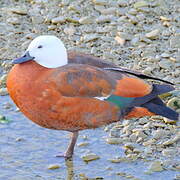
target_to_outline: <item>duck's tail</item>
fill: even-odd
[[[125,109],[125,118],[127,119],[135,117],[138,118],[145,116],[159,115],[170,119],[173,120],[177,120],[179,119],[179,115],[177,112],[170,108],[165,105],[164,103],[158,96],[164,93],[174,90],[174,88],[170,85],[162,84],[164,85],[153,84],[153,88],[151,93],[145,96],[141,97],[134,98],[133,101],[131,101]]]

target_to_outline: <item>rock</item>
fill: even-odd
[[[94,22],[94,18],[90,16],[87,16],[80,18],[79,21],[80,24],[92,24]]]
[[[164,137],[169,133],[167,131],[162,129],[157,129],[159,130],[153,131],[152,136],[153,134],[153,138],[158,139],[162,137]]]
[[[48,169],[52,170],[57,169],[61,168],[60,167],[60,165],[58,164],[52,164],[48,166]]]
[[[177,134],[176,136],[168,140],[163,143],[164,146],[170,145],[176,143],[179,139],[180,141],[180,134]]]
[[[122,144],[123,142],[122,138],[107,138],[106,141],[108,144]]]
[[[75,17],[70,17],[66,18],[66,21],[71,23],[78,24],[79,22],[79,18]]]
[[[79,147],[83,147],[89,145],[89,143],[87,142],[83,142],[76,145]]]
[[[16,8],[12,8],[11,11],[12,13],[20,15],[27,15],[27,9],[26,9],[22,7],[14,7]]]
[[[158,172],[163,171],[162,164],[160,161],[156,161],[152,162],[152,163],[149,168],[150,171],[154,172]]]
[[[144,132],[143,130],[137,130],[135,133],[137,137],[139,137],[143,138],[143,139],[147,137],[147,136]]]
[[[99,16],[96,20],[97,23],[108,23],[112,21],[113,17],[112,15],[103,15]]]
[[[161,60],[158,64],[161,68],[166,69],[167,69],[171,68],[172,64],[169,60]]]
[[[122,46],[125,44],[125,39],[122,38],[118,36],[115,37],[116,42]]]
[[[132,35],[129,33],[122,32],[118,32],[117,35],[123,39],[127,40],[131,40],[132,39]]]
[[[100,10],[101,14],[108,15],[108,14],[111,15],[116,13],[117,9],[118,8],[112,7],[110,8],[108,8]]]
[[[93,0],[93,3],[96,5],[108,5],[109,3],[109,1],[107,0]]]
[[[171,148],[168,149],[164,149],[162,152],[163,155],[166,156],[173,156],[174,155],[175,157],[176,153],[176,150],[174,149],[169,149]]]
[[[170,41],[170,47],[173,48],[180,48],[180,35],[175,35],[177,36],[171,36]]]
[[[169,58],[170,56],[171,55],[167,53],[163,53],[162,52],[161,57],[165,58]]]
[[[98,39],[99,39],[99,35],[97,34],[87,34],[85,35],[84,35],[82,39],[84,41],[82,42],[87,42],[94,41]]]
[[[86,162],[87,162],[91,161],[96,160],[101,158],[95,154],[91,153],[92,154],[89,154],[82,156],[82,159]]]
[[[52,24],[59,24],[57,23],[61,24],[66,22],[66,18],[62,16],[58,16],[60,17],[56,17],[52,19],[51,20]]]
[[[134,8],[135,8],[138,9],[136,8],[147,7],[148,5],[149,4],[145,1],[139,1],[134,4]]]
[[[114,163],[127,162],[129,160],[125,157],[120,158],[122,157],[117,157],[119,158],[109,159],[110,162]]]
[[[160,16],[160,20],[165,21],[170,21],[170,19],[166,17],[162,16]]]
[[[175,109],[180,109],[180,98],[176,97],[171,98],[168,102],[167,105],[167,106],[171,108],[177,110]]]
[[[159,29],[156,29],[150,32],[145,34],[146,37],[150,39],[154,39],[158,38],[160,31]]]
[[[64,33],[71,36],[76,32],[76,29],[73,27],[68,27],[64,29]]]
[[[9,94],[8,93],[7,88],[1,88],[0,91],[0,96],[4,96]]]
[[[8,18],[7,21],[9,23],[13,25],[19,25],[20,24],[20,20],[16,17],[10,17],[12,18]]]

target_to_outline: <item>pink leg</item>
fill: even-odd
[[[67,150],[63,155],[61,154],[56,155],[56,157],[60,157],[71,158],[73,154],[75,145],[78,137],[78,133],[79,135],[78,131],[74,131],[76,132],[72,132],[71,140],[68,146]]]

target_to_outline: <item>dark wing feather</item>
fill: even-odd
[[[159,78],[153,77],[143,74],[142,73],[137,71],[133,71],[128,69],[116,67],[109,67],[105,68],[102,68],[106,70],[111,70],[118,71],[123,73],[127,73],[138,77],[142,79],[149,79],[156,80],[169,84],[174,85],[174,84],[170,82]]]

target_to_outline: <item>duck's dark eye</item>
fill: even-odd
[[[44,46],[40,45],[36,48],[40,48],[39,49],[43,47]]]

